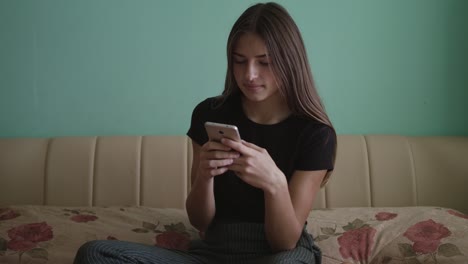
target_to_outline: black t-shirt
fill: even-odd
[[[336,144],[334,130],[327,126],[311,119],[291,115],[280,123],[269,125],[258,124],[247,118],[242,108],[240,95],[233,95],[220,105],[215,97],[207,99],[197,105],[192,114],[191,125],[187,134],[192,140],[201,146],[207,142],[208,138],[204,126],[206,121],[236,125],[243,140],[249,142],[266,149],[278,167],[284,174],[289,182],[294,170],[310,171],[315,170],[333,170],[332,156]],[[264,222],[264,213],[265,209],[263,191],[244,182],[231,171],[227,172],[214,178],[214,192],[216,211],[214,219],[231,222]]]

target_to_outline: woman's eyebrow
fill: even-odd
[[[259,58],[262,58],[267,57],[267,54],[260,54],[262,55],[257,55],[253,57]],[[247,57],[237,52],[233,52],[233,55],[241,57]]]

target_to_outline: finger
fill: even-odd
[[[241,142],[234,141],[226,138],[223,138],[221,142],[225,145],[238,152],[243,155],[249,155],[253,154],[252,152],[252,148],[249,147],[245,145]]]
[[[215,163],[217,168],[224,167],[231,165],[233,163],[233,159],[225,159],[223,160],[217,160],[213,163]]]
[[[228,169],[240,174],[243,172],[244,168],[245,167],[239,164],[234,164],[234,163],[228,166],[225,167],[228,168]]]
[[[221,168],[217,168],[210,170],[210,175],[213,176],[217,176],[222,174],[226,172],[229,169],[226,167],[219,167]]]
[[[225,167],[230,165],[233,163],[233,159],[221,159],[219,160],[209,160],[206,165],[205,168],[210,169],[214,169],[222,167]]]
[[[235,159],[240,157],[240,155],[238,152],[232,151],[226,152],[228,151],[212,151],[206,155],[210,158],[208,159]]]
[[[242,144],[250,148],[254,149],[258,151],[261,151],[262,149],[262,148],[252,143],[248,142],[244,140],[242,140]]]
[[[208,141],[208,142],[204,144],[202,148],[207,151],[219,150],[224,151],[230,151],[231,149],[231,148],[219,142],[212,141]]]

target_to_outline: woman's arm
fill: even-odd
[[[312,207],[316,195],[320,188],[320,184],[326,174],[326,170],[316,171],[297,171],[293,174],[288,187],[288,183],[285,176],[276,165],[266,150],[255,145],[244,141],[240,143],[231,140],[223,139],[222,143],[243,154],[240,158],[234,160],[234,163],[228,168],[236,172],[237,176],[247,183],[264,191],[265,207],[265,230],[267,239],[271,247],[275,251],[289,250],[295,248],[301,234],[308,215]]]
[[[192,225],[200,231],[204,232],[211,222],[215,214],[215,206],[213,190],[213,178],[209,178],[197,177],[199,162],[199,158],[201,146],[194,142],[192,142],[193,155],[193,159],[191,171],[191,189],[186,201],[186,208],[189,219]]]
[[[321,182],[326,173],[326,169],[322,171],[296,171],[293,175],[288,186],[285,178],[284,182],[270,188],[264,189],[265,209],[265,228],[266,236],[273,250],[277,251],[288,250],[295,248],[303,229],[307,218],[312,208],[316,195],[319,191]]]
[[[215,202],[213,189],[214,179],[215,176],[222,174],[228,170],[226,166],[231,164],[233,162],[233,158],[236,158],[240,155],[236,152],[232,152],[231,149],[219,143],[213,142],[208,142],[202,146],[192,141],[193,157],[191,172],[191,189],[186,201],[186,209],[191,224],[200,231],[203,232],[208,228],[215,215]]]

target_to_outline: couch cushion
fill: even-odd
[[[198,232],[190,225],[185,211],[181,209],[159,209],[144,207],[66,207],[44,206],[13,206],[6,208],[0,208],[0,263],[19,263],[20,256],[23,263],[71,263],[79,246],[87,241],[99,239],[117,239],[172,248],[187,249],[189,239],[199,239]],[[451,209],[431,207],[404,207],[392,208],[347,208],[315,210],[309,215],[307,228],[314,237],[323,254],[323,263],[427,263],[428,260],[439,263],[468,263],[468,216]]]
[[[61,264],[72,263],[77,250],[85,241],[114,239],[131,241],[151,245],[157,244],[165,247],[185,249],[190,239],[198,238],[198,232],[191,227],[184,211],[180,209],[157,209],[145,207],[65,207],[43,206],[14,206],[0,209],[0,263],[18,263],[21,256],[21,263],[56,263]]]
[[[314,235],[316,242],[323,252],[324,263],[340,263],[347,261],[355,263],[468,263],[468,216],[451,209],[431,207],[402,207],[392,208],[348,208],[316,210],[312,212],[308,220],[308,230]]]

